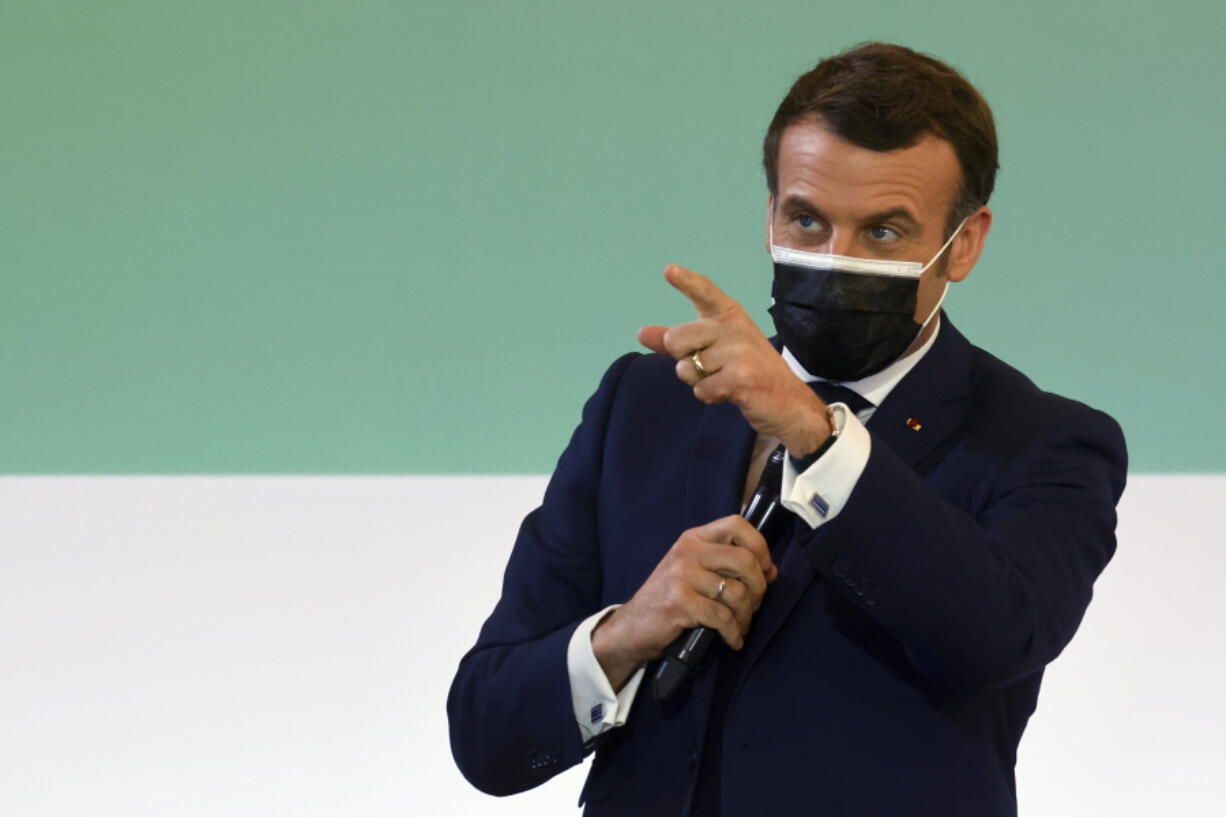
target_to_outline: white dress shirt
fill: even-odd
[[[846,503],[867,463],[871,448],[871,437],[864,424],[897,383],[928,353],[940,330],[939,314],[931,335],[921,346],[881,371],[858,381],[841,383],[874,404],[854,415],[843,402],[830,405],[838,437],[826,452],[802,473],[797,473],[789,458],[784,459],[781,503],[815,529],[836,517]],[[615,692],[594,655],[591,645],[591,631],[604,617],[621,605],[611,605],[585,620],[577,627],[568,644],[567,663],[574,713],[585,744],[601,734],[625,723],[646,668],[638,667],[619,693]],[[785,347],[782,356],[794,373],[805,382],[823,380],[806,371]],[[816,494],[822,501],[812,502]]]

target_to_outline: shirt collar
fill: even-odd
[[[857,381],[844,382],[840,384],[850,389],[877,406],[881,405],[890,392],[931,349],[941,328],[940,315],[935,318],[934,330],[930,336],[919,348],[900,358],[881,371]],[[795,374],[805,382],[824,381],[827,379],[815,376],[806,371],[788,349],[784,347],[782,353],[784,359]]]

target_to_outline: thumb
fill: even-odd
[[[664,343],[664,335],[667,330],[667,327],[656,325],[648,325],[639,329],[637,333],[637,339],[644,346],[655,352],[663,354],[668,354],[667,350]]]

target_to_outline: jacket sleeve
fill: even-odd
[[[818,569],[869,617],[900,641],[913,666],[936,685],[956,689],[1003,686],[1041,670],[1069,643],[1090,601],[1093,583],[1115,550],[1115,506],[1123,490],[1126,471],[1126,448],[1118,425],[1107,415],[1070,402],[1076,408],[1039,425],[1036,434],[1000,464],[980,507],[965,511],[940,496],[940,481],[921,476],[875,437],[868,463],[840,516],[812,534]],[[986,452],[967,456],[992,457]]]
[[[500,796],[531,788],[581,761],[585,751],[572,706],[566,657],[568,642],[578,623],[601,608],[601,574],[595,511],[606,431],[618,383],[637,352],[619,358],[605,374],[596,393],[585,404],[582,419],[558,463],[541,505],[524,518],[504,575],[501,597],[482,629],[475,646],[461,659],[447,702],[452,752],[461,772],[477,789]]]

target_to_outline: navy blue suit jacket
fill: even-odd
[[[1093,582],[1114,552],[1115,507],[1125,481],[1126,453],[1118,424],[1101,412],[1040,390],[1023,375],[971,344],[946,320],[931,351],[892,391],[868,422],[873,447],[866,468],[839,517],[813,531],[800,522],[753,623],[724,729],[721,797],[725,816],[808,814],[990,817],[1017,813],[1013,771],[1018,743],[1036,701],[1043,668],[1068,644],[1090,600]],[[481,790],[502,795],[532,787],[582,760],[585,752],[572,710],[566,662],[567,643],[578,622],[601,608],[630,598],[683,530],[738,511],[754,433],[732,404],[704,405],[674,375],[672,359],[631,353],[609,368],[555,470],[542,504],[524,520],[506,570],[502,596],[455,676],[448,704],[453,754],[466,777]],[[583,794],[589,815],[679,816],[687,811],[710,706],[713,661],[690,687],[662,706],[643,684],[626,725],[603,735]]]

